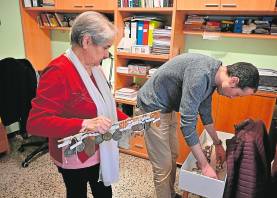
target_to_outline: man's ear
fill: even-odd
[[[230,86],[233,88],[237,87],[237,86],[239,82],[239,78],[234,76],[232,78],[231,76],[230,82]]]
[[[88,47],[91,43],[91,37],[88,35],[84,35],[82,40],[82,44],[84,49],[87,49]]]

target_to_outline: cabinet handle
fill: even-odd
[[[205,7],[219,7],[219,4],[205,4]]]
[[[95,6],[93,5],[85,5],[85,8],[93,8]]]
[[[138,148],[143,149],[143,145],[139,144],[135,144],[134,146]]]
[[[72,7],[77,8],[82,8],[82,5],[75,5]]]
[[[222,4],[222,7],[237,7],[237,4]]]

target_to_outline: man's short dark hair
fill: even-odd
[[[227,66],[227,73],[229,77],[237,77],[239,78],[239,82],[237,86],[242,89],[246,88],[246,87],[254,89],[255,93],[257,91],[259,83],[259,73],[256,67],[253,65],[249,63],[243,62],[240,62],[230,65]]]

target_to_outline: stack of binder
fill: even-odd
[[[115,98],[118,99],[122,99],[127,100],[136,101],[137,97],[137,90],[129,88],[122,88],[120,89],[115,91]]]
[[[153,44],[152,53],[155,54],[169,54],[170,48],[171,30],[169,29],[154,29],[153,34]]]

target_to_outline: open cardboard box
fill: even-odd
[[[225,164],[225,171],[223,177],[218,180],[216,179],[210,178],[195,172],[192,172],[192,168],[197,166],[196,165],[196,160],[191,152],[190,153],[180,169],[179,182],[179,188],[185,191],[187,191],[204,197],[213,198],[222,198],[224,190],[226,177],[226,161]],[[212,140],[208,134],[206,130],[204,130],[199,138],[200,140],[201,145],[210,145],[212,144]],[[233,137],[233,134],[224,132],[217,132],[218,136],[222,141],[223,147],[226,148],[226,139],[229,139]]]

